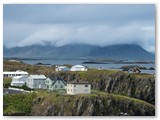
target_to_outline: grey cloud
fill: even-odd
[[[23,46],[35,44],[40,44],[42,45],[46,43],[46,41],[47,41],[53,45],[60,46],[68,44],[77,43],[82,43],[94,45],[105,46],[109,45],[125,43],[132,44],[132,43],[142,45],[145,49],[154,45],[154,35],[155,31],[154,30],[154,26],[147,26],[144,24],[138,24],[132,23],[134,24],[129,24],[125,26],[119,27],[112,26],[106,25],[91,25],[85,26],[87,25],[67,24],[52,24],[32,25],[22,25],[23,26],[21,30],[19,31],[23,31],[31,29],[31,33],[26,37],[26,36],[20,39],[18,43],[14,41],[9,41],[11,42],[7,44],[9,48],[10,47],[19,46]]]
[[[107,22],[115,24],[121,24],[129,21],[142,20],[153,20],[155,15],[154,14],[155,12],[154,5],[126,5],[116,5],[111,4],[95,5],[83,5],[85,4],[76,5],[72,4],[74,5],[4,5],[4,20],[13,22],[32,23],[36,24],[37,23],[65,23],[71,23],[75,22],[75,23],[79,22],[84,23],[97,23],[102,22],[106,23]]]
[[[153,52],[155,44],[155,5],[85,5],[81,4],[77,5],[8,5],[4,5],[4,44],[8,47],[23,46],[35,44],[39,44],[43,45],[46,44],[50,44],[58,46],[75,43],[84,43],[93,45],[97,45],[101,46],[125,43],[132,44],[132,43],[137,44],[141,46],[147,50]]]

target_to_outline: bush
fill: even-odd
[[[3,87],[6,88],[11,87],[10,83],[3,83]]]

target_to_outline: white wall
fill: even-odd
[[[28,87],[32,89],[33,87],[33,79],[30,77],[28,77],[27,84]]]
[[[91,92],[91,85],[89,84],[67,84],[67,88],[66,91],[67,89],[67,94],[75,95],[76,94],[90,94]],[[88,85],[88,87],[85,87],[85,85]]]
[[[13,76],[12,81],[22,81],[26,82],[27,81],[27,77],[16,78],[14,77]]]
[[[69,68],[65,67],[66,68],[61,68],[57,67],[59,68],[55,68],[55,71],[58,71],[56,72],[61,71],[69,71]]]
[[[29,76],[27,82],[27,86],[32,89],[36,88],[45,89],[46,89],[45,80],[47,79],[33,79],[33,78]]]
[[[16,84],[13,80],[11,83],[12,86],[17,86],[22,87],[22,86],[26,84],[24,83],[17,83],[16,81]]]

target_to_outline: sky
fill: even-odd
[[[102,46],[106,46],[118,44],[135,44],[139,45],[145,49],[150,52],[155,52],[155,14],[156,12],[154,4],[91,4],[5,4],[3,7],[3,43],[6,47],[10,48],[18,46],[20,47],[25,46],[37,44],[42,45],[47,45],[61,46],[69,44],[86,44]]]

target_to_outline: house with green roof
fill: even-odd
[[[45,82],[46,86],[47,89],[51,91],[56,90],[58,90],[65,89],[66,85],[66,83],[62,78],[54,76],[51,76],[47,77],[47,78]]]

